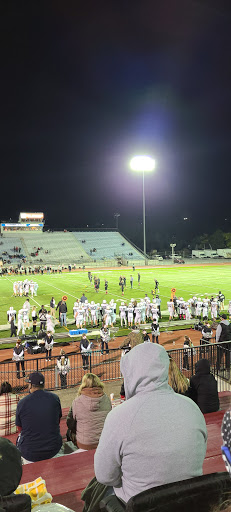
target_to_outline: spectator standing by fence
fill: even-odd
[[[218,326],[216,332],[216,343],[227,341],[231,341],[231,326],[228,320],[227,319],[227,315],[222,313],[221,317],[221,321]],[[217,348],[217,362],[216,364],[217,370],[220,370],[220,367],[223,354],[225,353],[225,366],[227,370],[230,370],[230,344],[227,344],[223,343],[222,345],[218,345]]]
[[[13,351],[13,359],[16,363],[17,377],[19,380],[20,376],[20,365],[21,363],[22,375],[24,378],[25,376],[24,355],[24,348],[21,343],[21,341],[19,338],[16,343],[16,345]]]
[[[200,359],[195,365],[195,375],[191,377],[190,382],[190,386],[188,390],[188,395],[198,406],[201,410],[203,414],[213,412],[219,411],[219,399],[217,386],[217,382],[214,376],[210,372],[210,365],[208,359]]]
[[[44,339],[45,343],[46,357],[46,361],[51,361],[52,351],[54,340],[53,342],[53,337],[52,333],[48,331]]]
[[[83,369],[86,370],[88,369],[89,365],[89,356],[91,345],[91,344],[87,338],[85,333],[84,335],[83,333],[80,343],[80,350],[82,357],[83,365]]]
[[[61,388],[67,388],[67,376],[70,370],[70,362],[68,357],[63,349],[61,349],[60,354],[60,355],[57,360],[57,368],[60,378],[61,384]]]

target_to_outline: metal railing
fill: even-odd
[[[172,349],[167,351],[180,369],[188,379],[195,373],[195,365],[199,359],[206,358],[210,364],[210,370],[218,382],[219,391],[231,390],[230,371],[230,363],[231,341],[220,343],[206,343],[196,347],[185,349]],[[87,360],[83,360],[82,355],[78,352],[66,352],[70,363],[70,370],[67,376],[67,383],[66,388],[77,386],[81,383],[82,378],[86,371],[94,373],[98,375],[102,381],[111,381],[121,379],[120,367],[121,349],[117,348],[102,352],[98,350],[89,353]],[[57,358],[52,356],[51,361],[46,361],[45,356],[36,358],[26,359],[24,362],[24,372],[20,364],[19,370],[17,370],[15,361],[8,361],[0,363],[0,378],[1,382],[6,381],[10,382],[14,390],[19,393],[28,393],[28,388],[26,378],[32,371],[41,371],[45,376],[45,387],[49,390],[53,390],[62,388],[60,376],[57,369]]]

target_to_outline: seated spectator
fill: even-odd
[[[187,392],[189,385],[189,380],[182,374],[174,360],[170,357],[169,367],[168,378],[168,383],[175,392],[187,396]]]
[[[20,434],[17,441],[17,446],[23,458],[25,463],[48,459],[57,456],[62,446],[62,438],[60,434],[60,429],[59,424],[62,413],[59,397],[55,394],[48,391],[44,390],[44,384],[45,380],[43,375],[38,372],[34,372],[29,375],[29,394],[19,401],[16,412],[16,424],[19,430]]]
[[[164,348],[157,344],[148,343],[136,346],[121,359],[121,371],[124,378],[126,401],[121,405],[113,409],[107,416],[94,459],[95,474],[98,481],[106,486],[105,491],[112,494],[114,489],[116,496],[127,502],[131,497],[147,489],[157,486],[202,475],[202,467],[206,451],[207,433],[205,421],[198,407],[188,398],[175,393],[168,384],[169,357]]]
[[[12,393],[12,389],[11,385],[7,382],[2,382],[0,390],[0,436],[6,436],[17,432],[15,421],[16,410],[19,399],[18,395]]]
[[[195,375],[191,377],[190,382],[190,386],[188,390],[188,396],[198,405],[201,410],[203,414],[213,412],[219,411],[219,399],[217,387],[217,382],[214,376],[210,372],[210,362],[206,359],[200,359],[195,365]]]
[[[7,439],[0,438],[0,512],[31,512],[31,498],[27,494],[19,495],[13,494],[20,482],[22,475],[22,468],[21,455],[19,451],[13,443]]]
[[[73,436],[71,440],[80,448],[87,450],[95,449],[98,445],[103,426],[107,415],[111,409],[111,403],[109,397],[103,392],[104,384],[100,381],[99,377],[91,373],[86,373],[83,377],[81,384],[78,391],[77,396],[73,402],[67,418],[67,425],[73,432],[73,419],[76,424],[76,442]]]

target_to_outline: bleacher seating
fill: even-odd
[[[45,479],[48,491],[52,494],[54,501],[70,507],[77,512],[83,511],[83,503],[81,500],[81,492],[87,485],[94,476],[94,456],[95,450],[82,452],[75,452],[66,456],[38,462],[24,466],[21,483],[25,483],[35,479],[36,477],[41,476]],[[203,466],[203,474],[206,475],[216,472],[224,472],[225,466],[221,454],[221,424],[224,414],[224,410],[204,415],[208,432],[208,440],[206,456]],[[65,427],[65,419],[68,409],[63,409],[63,417],[61,421],[61,432],[64,433]]]
[[[79,264],[84,262],[91,261],[91,259],[82,246],[71,232],[26,232],[20,234],[20,240],[19,238],[20,245],[23,249],[22,250],[26,256],[28,262],[37,264],[41,259],[44,264],[78,263]],[[2,237],[2,241],[5,240],[12,246],[17,245],[15,241],[14,234],[8,233]],[[35,254],[37,248],[43,248],[38,251],[38,256],[31,256],[31,254]]]
[[[10,260],[10,264],[14,265],[19,263],[21,261],[21,257],[26,254],[24,254],[22,243],[19,237],[10,238],[3,236],[2,236],[0,240],[0,258],[7,261]],[[21,249],[20,254],[15,252],[14,253],[13,247],[17,247]],[[11,256],[15,256],[17,253],[18,257],[9,258],[9,254]],[[6,255],[2,253],[7,253]]]
[[[114,496],[109,496],[100,501],[100,507],[103,512],[137,512],[142,510],[144,512],[166,512],[170,511],[185,512],[195,512],[197,509],[205,512],[211,512],[212,508],[216,507],[226,500],[231,491],[231,482],[229,476],[226,472],[220,472],[180,481],[167,484],[144,491],[131,498],[126,505]]]
[[[118,257],[122,257],[127,260],[144,260],[144,256],[125,239],[120,233],[115,231],[95,232],[88,232],[80,231],[78,232],[73,232],[76,238],[82,245],[85,251],[95,260],[114,259]],[[94,248],[97,251],[93,251]]]
[[[15,245],[21,247],[21,254],[26,255],[27,263],[34,264],[38,263],[49,264],[62,264],[75,263],[79,264],[102,260],[114,260],[122,258],[126,261],[144,261],[144,256],[118,232],[114,231],[84,232],[85,231],[75,232],[44,232],[38,231],[36,232],[12,232],[4,233],[0,240],[4,243],[0,248],[0,255],[2,250],[14,254],[12,250]],[[43,248],[38,251],[38,256],[30,256],[36,253],[36,248]],[[18,261],[11,260],[16,264]]]

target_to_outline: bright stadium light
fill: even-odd
[[[145,193],[144,180],[144,176],[145,172],[149,172],[154,170],[155,168],[155,160],[149,156],[144,155],[140,155],[132,158],[130,162],[130,168],[134,171],[142,172],[143,174],[143,247],[144,247],[143,251],[146,256],[146,236],[145,217]]]
[[[132,170],[142,172],[153,171],[155,167],[155,160],[152,158],[148,156],[144,156],[140,155],[142,156],[136,156],[132,158],[130,162],[130,166]]]

